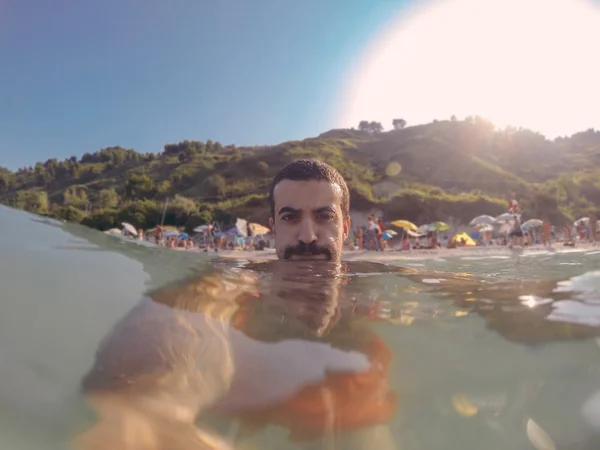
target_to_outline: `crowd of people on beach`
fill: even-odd
[[[381,217],[369,215],[364,223],[354,227],[345,242],[345,251],[382,251],[386,250],[403,251],[433,250],[443,248],[451,249],[465,247],[532,247],[537,246],[548,247],[561,243],[566,246],[574,246],[578,243],[597,244],[600,240],[597,217],[593,214],[588,218],[560,228],[552,225],[548,218],[544,218],[540,226],[535,228],[523,227],[520,213],[515,212],[514,219],[507,224],[498,232],[487,231],[459,232],[454,233],[433,231],[418,233],[402,230],[398,233],[385,224]],[[208,224],[201,232],[191,236],[172,227],[158,226],[146,232],[139,228],[136,239],[153,243],[161,247],[180,250],[212,251],[217,252],[225,250],[252,251],[269,249],[273,247],[272,243],[273,237],[271,233],[258,235],[249,227],[244,235],[222,232],[217,224]]]
[[[447,232],[429,231],[419,234],[402,229],[401,236],[393,235],[387,235],[388,229],[381,219],[373,215],[367,216],[367,224],[356,226],[347,241],[347,250],[358,250],[381,251],[386,249],[400,251],[425,250],[432,250],[442,248],[450,249],[464,247],[531,247],[535,246],[550,247],[555,244],[562,244],[566,246],[574,246],[578,243],[586,243],[595,244],[600,242],[600,233],[596,216],[592,213],[588,218],[560,227],[553,226],[546,216],[537,227],[523,227],[522,216],[518,211],[511,210],[512,220],[507,221],[497,230],[492,231],[488,228],[483,231],[475,230],[471,233],[458,231],[453,234]]]
[[[135,238],[142,241],[154,243],[158,246],[171,249],[186,250],[202,250],[207,253],[210,250],[217,252],[220,250],[245,250],[249,251],[258,250],[263,250],[271,245],[266,235],[257,235],[251,227],[247,227],[245,236],[234,232],[226,233],[220,230],[219,224],[214,223],[205,225],[202,231],[192,235],[181,231],[174,227],[167,227],[159,225],[145,233],[143,229],[138,229]]]
[[[498,224],[488,224],[484,226],[458,227],[452,233],[449,226],[441,231],[428,229],[426,224],[418,229],[392,228],[393,224],[384,222],[382,217],[372,214],[366,217],[366,221],[354,226],[350,231],[344,243],[344,250],[349,251],[398,251],[431,250],[443,248],[451,249],[463,247],[511,247],[531,248],[535,246],[549,247],[561,243],[566,246],[574,246],[578,243],[587,243],[596,244],[600,239],[597,216],[593,214],[563,227],[554,226],[546,216],[543,220],[534,220],[535,224],[531,227],[531,221],[523,222],[517,201],[512,200],[502,222]],[[269,228],[262,226],[263,230],[259,235],[246,221],[242,231],[237,226],[225,231],[216,223],[203,225],[197,233],[191,235],[173,227],[159,225],[145,232],[141,228],[134,234],[130,228],[125,227],[121,233],[165,248],[181,250],[212,251],[217,252],[225,250],[252,251],[273,248],[274,236]]]

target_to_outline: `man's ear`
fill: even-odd
[[[348,236],[351,228],[351,220],[348,216],[348,218],[343,220],[343,227],[344,241]]]
[[[273,217],[270,217],[268,221],[270,227],[274,235],[276,234],[275,225],[275,223]]]

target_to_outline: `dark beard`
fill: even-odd
[[[325,246],[321,247],[317,245],[316,241],[314,241],[309,244],[303,242],[299,242],[296,246],[290,246],[286,247],[284,254],[284,259],[289,259],[293,255],[325,255],[328,261],[332,260],[335,254],[334,249],[330,246]]]

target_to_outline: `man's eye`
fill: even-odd
[[[317,219],[319,220],[328,221],[333,219],[334,217],[334,215],[330,213],[321,213],[317,215]]]
[[[295,219],[295,216],[291,214],[287,214],[280,217],[280,220],[285,221],[290,221]]]

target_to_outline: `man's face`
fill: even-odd
[[[339,185],[323,181],[312,180],[302,181],[283,180],[274,187],[274,217],[270,219],[275,235],[277,256],[281,259],[320,259],[336,261],[340,260],[344,242],[348,234],[350,223],[350,219],[344,219],[341,208],[342,189]]]

